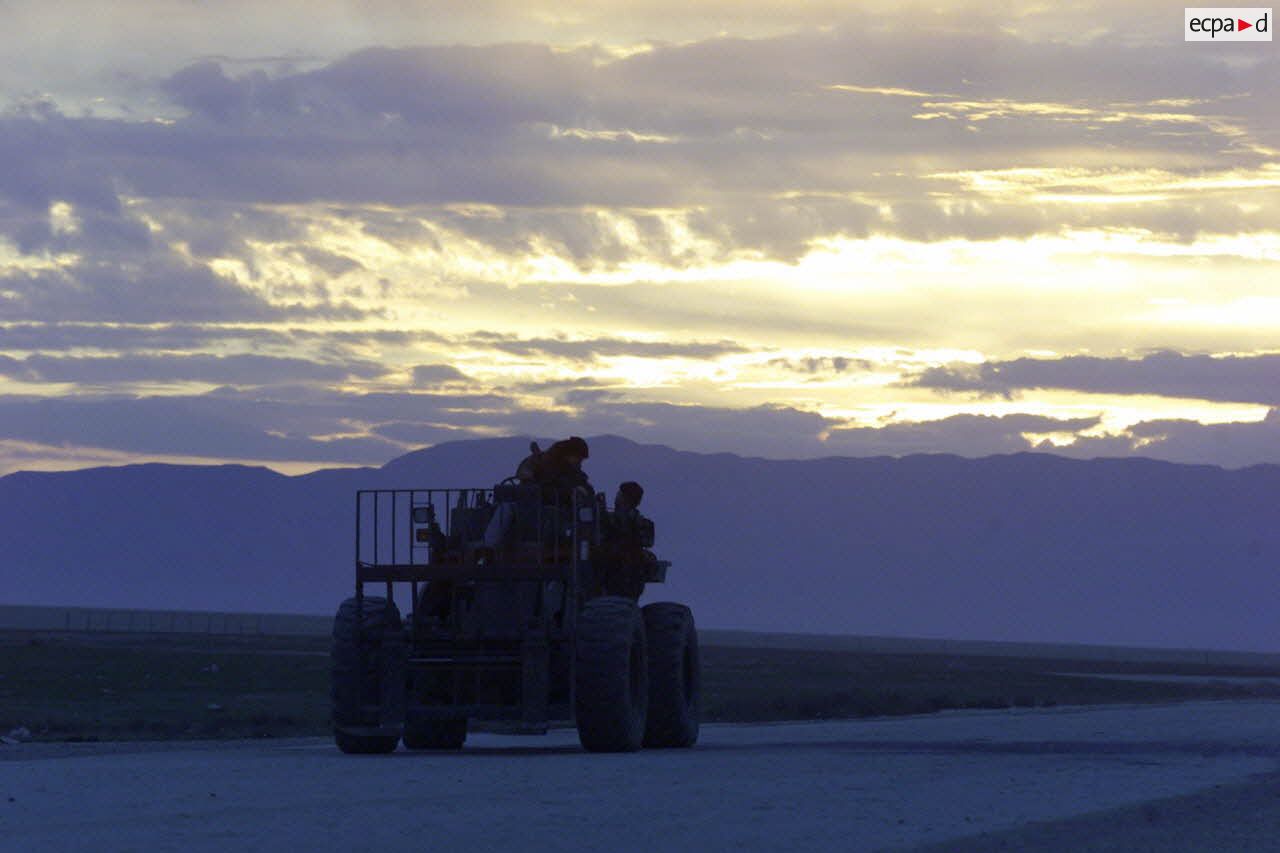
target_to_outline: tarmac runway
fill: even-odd
[[[333,851],[804,850],[965,849],[1268,850],[1280,842],[1280,701],[1252,701],[946,713],[922,717],[789,724],[704,726],[699,746],[691,750],[596,756],[581,751],[571,730],[538,737],[473,734],[461,754],[395,752],[389,756],[343,756],[326,740],[128,744],[25,744],[0,747],[0,849],[7,851]]]

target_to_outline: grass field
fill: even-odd
[[[0,735],[21,725],[38,740],[113,740],[317,736],[328,732],[328,639],[323,637],[236,637],[200,635],[62,634],[0,631]],[[1229,669],[1190,665],[1133,665],[1010,658],[872,654],[842,651],[786,650],[704,646],[704,721],[756,721],[839,718],[927,713],[954,708],[991,708],[1280,696],[1280,669]],[[1126,680],[1118,676],[1178,676],[1184,681]]]

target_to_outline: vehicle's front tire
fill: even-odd
[[[399,740],[399,734],[364,734],[356,729],[396,725],[403,718],[407,648],[405,634],[397,607],[385,598],[369,596],[363,598],[360,610],[354,597],[342,602],[335,617],[331,649],[331,687],[332,719],[336,744],[344,753],[359,754],[387,753],[394,750]]]
[[[580,741],[584,748],[593,752],[625,752],[638,750],[643,742],[649,689],[644,621],[637,603],[629,598],[606,596],[587,601],[579,615],[576,634],[575,696],[575,714]]]
[[[646,729],[643,743],[646,748],[688,748],[696,743],[699,731],[699,709],[701,686],[700,662],[697,631],[691,611],[686,605],[668,602],[648,604],[643,609],[648,655],[649,686]]]

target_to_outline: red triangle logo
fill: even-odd
[[[1241,19],[1237,19],[1238,23],[1238,30],[1243,31],[1251,28],[1252,24]]]

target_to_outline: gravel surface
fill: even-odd
[[[1280,769],[1280,702],[1254,701],[1151,706],[942,713],[925,717],[795,724],[707,726],[696,750],[587,756],[569,731],[536,738],[476,733],[461,754],[412,753],[363,757],[342,756],[327,741],[307,740],[188,744],[26,744],[0,747],[0,849],[19,851],[222,851],[243,849],[362,850],[817,850],[942,849],[1151,850],[1277,849],[1247,845],[1276,835],[1280,811],[1275,772]],[[1228,818],[1248,807],[1248,820]]]
[[[1273,853],[1280,848],[1280,774],[1268,774],[1240,784],[1216,784],[1203,793],[1151,801],[1139,805],[1104,811],[1062,821],[1035,822],[1018,829],[912,848],[913,853],[985,853],[989,851],[1041,851],[1045,853],[1150,853],[1223,851],[1227,853]]]

